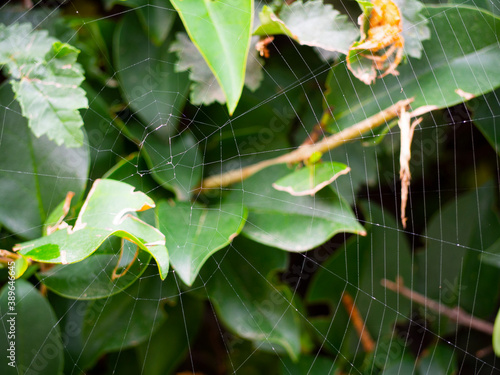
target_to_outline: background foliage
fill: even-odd
[[[16,260],[17,370],[1,358],[1,374],[168,374],[173,373],[310,374],[465,374],[500,373],[495,354],[500,354],[500,322],[492,327],[499,308],[500,276],[499,159],[500,67],[500,8],[497,1],[393,1],[402,11],[403,60],[396,75],[388,75],[368,85],[356,78],[346,62],[346,54],[356,74],[377,74],[367,53],[382,55],[395,40],[366,51],[349,50],[368,31],[371,2],[313,0],[289,2],[174,0],[75,0],[66,2],[9,2],[0,8],[0,246],[2,253],[0,308],[3,329],[7,334],[8,261]],[[230,186],[200,190],[203,179],[286,154],[307,141],[337,133],[406,98],[415,98],[408,111],[419,111],[424,119],[415,130],[410,167],[412,174],[405,229],[400,222],[400,187],[398,159],[401,141],[396,119],[322,154],[293,165],[274,165]],[[454,308],[470,320],[455,319],[444,308]],[[7,353],[7,335],[0,335],[0,353]],[[422,296],[424,301],[404,294],[403,286]],[[399,292],[387,286],[384,280],[399,282]],[[477,330],[472,321],[485,323],[486,330]]]

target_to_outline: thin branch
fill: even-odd
[[[493,324],[487,321],[475,317],[469,314],[462,309],[458,307],[451,308],[429,298],[404,286],[402,282],[398,283],[385,279],[381,279],[382,286],[399,294],[417,303],[451,319],[460,325],[467,327],[476,329],[478,331],[491,335],[493,334]]]
[[[211,176],[203,180],[201,184],[200,190],[204,190],[223,187],[239,182],[255,174],[268,167],[281,164],[294,164],[309,159],[312,154],[316,152],[324,153],[345,143],[360,138],[366,132],[386,123],[395,117],[398,116],[402,109],[407,107],[413,100],[413,98],[400,101],[386,109],[360,122],[333,135],[323,139],[319,142],[314,144],[302,146],[291,152],[272,159],[269,159],[244,168],[233,170],[222,174]]]
[[[352,297],[345,291],[342,297],[342,302],[345,308],[349,315],[355,329],[360,339],[365,352],[370,353],[375,349],[375,343],[366,327],[365,323],[359,311],[354,302]]]

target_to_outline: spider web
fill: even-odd
[[[494,255],[488,248],[499,237],[495,227],[500,169],[498,156],[471,121],[471,102],[425,115],[423,124],[415,129],[411,166],[413,176],[407,211],[409,228],[405,229],[399,222],[399,184],[398,175],[399,127],[392,128],[378,146],[369,146],[381,136],[375,131],[325,154],[323,158],[345,162],[353,171],[332,184],[353,208],[359,222],[369,229],[367,238],[341,233],[309,252],[288,252],[257,243],[241,235],[207,261],[193,285],[187,287],[173,269],[161,284],[156,264],[139,261],[138,280],[118,294],[88,302],[84,290],[80,299],[65,299],[49,292],[49,300],[59,305],[54,331],[61,330],[65,355],[65,373],[76,374],[88,370],[79,367],[94,336],[120,315],[112,312],[117,295],[125,295],[124,328],[112,341],[104,358],[93,364],[92,374],[157,373],[151,363],[161,350],[175,352],[176,345],[186,345],[177,355],[181,359],[167,373],[265,373],[296,374],[333,373],[343,367],[343,373],[432,373],[497,374],[500,368],[491,348],[491,337],[474,329],[472,324],[460,324],[431,308],[429,300],[460,307],[462,299],[469,299],[468,312],[492,322],[499,304],[494,285],[489,296],[479,283],[461,285],[471,272],[492,272],[480,264],[472,271],[460,263],[457,279],[449,279],[454,257]],[[173,92],[174,100],[187,101],[186,110],[180,111],[163,103],[165,90],[146,84],[132,101],[124,93],[113,118],[95,110],[94,103],[107,98],[109,90],[131,75],[136,67],[166,66],[172,63],[152,55],[140,56],[136,63],[118,68],[115,60],[104,54],[110,75],[97,90],[87,92],[90,108],[82,111],[82,117],[98,120],[100,125],[87,129],[90,152],[109,161],[108,169],[121,162],[122,172],[110,176],[125,182],[139,184],[150,197],[168,197],[170,183],[208,205],[212,211],[223,212],[226,197],[232,195],[241,206],[254,196],[265,196],[246,181],[204,193],[194,191],[192,183],[200,172],[206,177],[246,166],[296,149],[320,122],[326,100],[324,83],[328,72],[346,62],[325,61],[311,50],[280,37],[271,48],[271,57],[262,67],[264,83],[274,88],[265,97],[246,92],[250,99],[231,118],[222,105],[206,107],[189,104],[189,92]],[[116,6],[99,19],[88,18],[85,2],[71,1],[50,4],[34,25],[43,29],[53,12],[63,11],[80,22],[65,42],[73,44],[83,32],[99,49],[103,46],[92,25],[103,20],[114,22],[141,11],[147,25],[153,26],[155,12],[171,9],[153,3],[132,9]],[[235,331],[228,316],[221,312],[224,297],[216,286],[232,293],[246,321],[258,326],[266,311],[280,311],[271,329],[252,341]],[[271,334],[291,310],[304,335],[301,356],[296,363]],[[260,301],[263,313],[255,313],[237,283],[234,272],[252,276],[256,285],[264,285],[275,297]],[[401,275],[403,252],[407,252],[409,270],[403,286],[420,293],[427,302],[386,290],[381,295],[379,275]],[[83,320],[90,303],[94,325],[77,351],[70,347],[74,342],[68,331],[68,322]],[[131,348],[126,340],[137,332],[140,319],[153,321],[146,337],[140,336],[140,349]],[[490,93],[487,112],[475,120],[496,120],[499,98]],[[328,300],[328,293],[351,296],[356,307],[352,312],[340,301]],[[104,173],[96,162],[89,167],[88,187]],[[286,265],[270,276],[266,262],[258,259],[259,254],[269,254],[269,263]],[[216,222],[188,222],[192,227],[221,231]],[[367,332],[379,344],[365,358]],[[249,217],[245,225],[273,237],[268,231]],[[311,198],[309,210],[321,205],[325,198],[319,194]],[[368,323],[371,311],[380,311],[379,323]],[[482,306],[489,297],[493,309],[485,314]],[[117,254],[102,265],[103,269],[117,262]],[[160,339],[171,332],[165,329],[176,329],[169,342]],[[336,8],[343,11],[352,5],[340,1]],[[160,185],[153,179],[165,172],[167,176]],[[467,1],[462,4],[482,7],[484,2]],[[196,150],[195,162],[186,160],[191,150]],[[2,242],[22,233],[2,234]],[[32,12],[26,11],[15,20],[21,22]],[[386,316],[395,316],[388,331]],[[191,200],[192,213],[202,209]],[[312,285],[319,290],[317,299],[312,297]],[[500,12],[499,4],[492,1],[488,4]],[[469,243],[464,232],[477,237]],[[178,144],[188,145],[181,152],[175,149]],[[135,137],[139,139],[138,147],[128,140]],[[327,288],[318,286],[321,282],[333,283]],[[10,1],[0,7],[0,12],[6,11]],[[154,114],[146,124],[145,112]],[[11,103],[3,107],[8,111],[16,107]],[[360,321],[362,334],[353,327]],[[179,122],[178,131],[172,130],[172,124]],[[151,158],[149,166],[144,160],[146,153]],[[271,116],[259,124],[262,114]],[[42,283],[30,278],[40,289]],[[195,140],[186,143],[186,134]],[[235,261],[242,269],[234,271]],[[162,143],[147,143],[158,138]],[[343,318],[347,323],[339,330]],[[282,292],[285,285],[290,295]]]

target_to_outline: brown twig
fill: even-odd
[[[413,100],[413,98],[401,100],[388,108],[360,122],[335,134],[325,138],[319,142],[311,145],[304,145],[293,151],[275,158],[266,160],[244,168],[234,170],[221,174],[209,177],[203,180],[199,190],[204,190],[223,187],[241,181],[270,166],[282,164],[294,164],[309,159],[312,154],[316,152],[324,153],[341,145],[349,141],[361,138],[364,133],[377,127],[398,116],[402,109],[407,107]]]
[[[493,324],[487,321],[475,317],[469,314],[459,307],[455,307],[451,308],[429,298],[404,286],[402,282],[397,283],[383,278],[381,281],[382,286],[399,294],[427,308],[447,317],[460,325],[476,329],[478,331],[491,335],[493,334]]]
[[[366,327],[363,319],[358,309],[355,305],[352,297],[345,291],[342,297],[342,302],[345,308],[349,315],[355,329],[360,339],[365,352],[369,353],[373,351],[375,347],[375,343]]]

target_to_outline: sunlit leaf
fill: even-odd
[[[113,235],[128,239],[153,256],[157,262],[162,279],[166,277],[169,265],[168,254],[165,245],[165,238],[157,229],[147,224],[135,216],[134,213],[154,207],[154,202],[143,193],[134,191],[133,187],[121,182],[110,180],[96,180],[85,201],[73,228],[63,223],[58,230],[48,236],[18,245],[15,249],[30,259],[41,262],[67,264],[78,262],[88,257],[109,237]]]
[[[244,85],[246,61],[250,45],[250,39],[253,16],[253,0],[227,0],[223,2],[219,1],[191,0],[187,1],[179,0],[171,0],[172,3],[177,10],[191,39],[203,56],[219,83],[226,97],[229,114],[233,113],[239,100]]]
[[[273,186],[276,190],[283,191],[295,196],[313,195],[317,192],[336,180],[339,176],[347,174],[350,170],[345,164],[334,162],[323,162],[307,166],[291,173],[273,183]]]
[[[23,116],[28,119],[28,124],[34,134],[38,137],[46,135],[58,145],[64,144],[68,147],[78,147],[83,144],[84,134],[81,129],[83,122],[78,110],[88,105],[84,90],[79,87],[84,79],[83,70],[76,61],[79,50],[67,44],[59,42],[42,31],[33,31],[30,24],[16,24],[6,27],[0,24],[0,65],[6,65],[8,73],[12,78],[10,82],[22,109]]]
[[[190,80],[192,81],[190,91],[190,102],[195,105],[208,105],[214,102],[218,102],[222,104],[226,102],[225,94],[205,60],[199,51],[186,34],[178,32],[176,41],[171,45],[170,50],[177,53],[178,61],[175,67],[177,72],[189,71]],[[253,91],[258,88],[263,77],[261,61],[258,57],[255,47],[255,42],[252,42],[250,52],[246,64],[245,85]]]
[[[119,293],[134,283],[143,273],[147,268],[151,255],[139,249],[137,245],[124,239],[110,237],[89,257],[77,263],[64,265],[56,265],[43,272],[36,274],[40,281],[52,291],[66,298],[79,299],[77,300],[104,298]]]
[[[304,3],[302,0],[298,0],[289,5],[284,5],[277,16],[269,6],[264,6],[259,16],[262,24],[254,31],[254,35],[264,36],[281,34],[286,35],[295,40],[300,44],[317,47],[330,51],[338,51],[346,54],[350,45],[359,35],[357,28],[345,15],[342,15],[329,4],[323,4],[323,0],[311,0]]]
[[[243,234],[256,241],[267,245],[290,251],[298,252],[308,250],[318,246],[325,242],[335,234],[345,232],[360,234],[365,234],[364,229],[357,221],[349,205],[331,189],[325,189],[317,193],[314,197],[308,196],[297,197],[284,192],[278,191],[272,187],[272,181],[289,173],[288,169],[282,165],[265,169],[234,187],[226,202],[239,207],[243,205],[247,207],[249,212],[247,223],[243,229]]]
[[[0,187],[0,222],[7,228],[22,238],[31,239],[42,236],[42,227],[48,215],[66,196],[69,191],[75,192],[76,200],[81,196],[86,185],[89,168],[89,149],[87,145],[76,148],[68,148],[64,145],[57,146],[45,136],[38,138],[29,130],[26,119],[21,116],[21,111],[18,104],[13,100],[14,96],[9,85],[4,84],[0,88]]]
[[[158,215],[159,228],[165,236],[171,264],[179,276],[187,285],[192,285],[202,266],[210,256],[230,243],[240,232],[245,222],[248,211],[243,207],[221,205],[209,208],[187,202],[168,202],[164,201],[159,203],[157,211]]]

